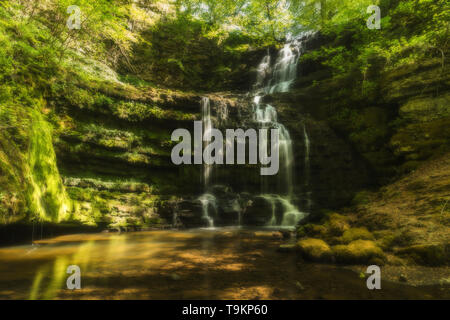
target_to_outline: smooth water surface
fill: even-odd
[[[0,299],[324,299],[445,298],[443,291],[438,287],[418,288],[382,281],[382,290],[376,292],[368,290],[364,279],[354,272],[334,266],[303,263],[295,253],[283,253],[276,250],[282,242],[271,230],[214,229],[210,230],[170,231],[157,231],[123,234],[97,234],[69,235],[43,241],[36,245],[0,248]],[[68,265],[78,265],[81,269],[81,290],[70,291],[66,287]]]

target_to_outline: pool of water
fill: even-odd
[[[87,234],[71,235],[40,241],[33,245],[0,248],[0,299],[395,299],[437,299],[450,298],[449,293],[438,286],[416,287],[382,281],[382,290],[372,291],[367,289],[365,280],[360,278],[358,274],[338,266],[304,263],[295,253],[283,253],[276,250],[283,241],[273,236],[272,230],[214,229],[215,230],[157,231],[122,234]],[[81,270],[81,290],[67,290],[67,267],[76,264]]]

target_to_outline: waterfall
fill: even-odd
[[[257,77],[249,96],[253,97],[253,120],[260,129],[270,129],[275,128],[279,130],[279,154],[280,166],[275,188],[267,188],[270,177],[262,176],[260,181],[261,185],[261,196],[269,203],[272,210],[272,217],[268,226],[283,226],[292,227],[305,217],[306,213],[299,211],[293,203],[294,197],[294,157],[292,140],[288,129],[279,121],[276,107],[263,102],[264,97],[269,94],[281,92],[288,92],[297,75],[297,66],[301,51],[302,42],[297,39],[289,39],[273,62],[269,50],[257,68]],[[198,198],[202,206],[202,217],[205,221],[207,227],[214,227],[214,215],[218,214],[218,207],[221,197],[217,198],[210,192],[214,166],[207,164],[204,160],[202,172],[202,180],[205,193]],[[203,97],[201,101],[201,109],[203,129],[203,148],[211,142],[213,125],[211,114],[211,103],[209,98]],[[219,101],[214,101],[215,122],[223,128],[227,123],[229,115],[226,103]],[[305,170],[306,176],[305,185],[308,186],[310,177],[309,169],[310,153],[310,141],[304,125],[305,153]],[[267,141],[259,141],[260,145],[270,146],[268,135],[263,137]],[[242,213],[239,209],[238,224],[241,225]],[[307,210],[309,211],[311,201],[308,200]]]
[[[210,185],[210,181],[213,168],[213,165],[207,164],[205,160],[203,163],[203,182],[205,193],[197,199],[202,203],[202,211],[203,215],[202,218],[206,221],[207,227],[212,228],[214,227],[214,221],[209,212],[211,206],[217,212],[216,198],[212,194],[206,193]],[[203,97],[201,101],[202,123],[204,132],[203,139],[203,148],[212,140],[212,129],[213,129],[211,117],[211,108],[210,99],[207,97]]]
[[[211,114],[210,99],[204,96],[201,101],[202,119],[204,134],[203,139],[204,137],[203,147],[212,140],[212,125]],[[212,169],[212,165],[206,164],[206,160],[203,165],[203,182],[205,189],[209,187]]]
[[[266,194],[260,196],[270,203],[272,212],[272,216],[270,221],[269,221],[268,225],[273,227],[282,225],[281,226],[285,227],[294,226],[306,216],[306,213],[299,211],[291,202],[289,197],[283,197],[279,195]],[[277,213],[276,215],[277,208],[281,208],[283,216],[281,220],[277,222]]]
[[[289,39],[288,41],[280,51],[274,65],[271,67],[271,57],[269,51],[263,59],[257,69],[257,78],[253,88],[254,119],[261,128],[279,128],[279,146],[280,168],[277,192],[285,197],[264,194],[265,199],[272,203],[273,215],[269,225],[274,226],[276,222],[275,209],[277,200],[283,209],[283,218],[281,224],[284,226],[295,226],[306,214],[301,212],[292,204],[294,183],[293,179],[294,175],[294,159],[292,141],[288,130],[282,123],[278,122],[277,110],[271,105],[261,103],[265,95],[280,92],[288,92],[290,87],[297,77],[297,66],[301,51],[302,42],[297,39]],[[305,139],[308,139],[305,156],[308,160],[308,169],[309,167],[309,140],[306,134],[306,128],[304,128],[305,135]],[[261,182],[261,186],[262,193],[267,192],[266,179],[262,177]]]
[[[280,49],[279,55],[274,68],[273,77],[270,83],[274,85],[270,87],[269,93],[282,92],[288,92],[292,83],[296,79],[297,69],[298,60],[300,55],[300,47],[301,43],[296,40],[286,43],[281,51]]]
[[[309,137],[306,130],[306,126],[304,123],[303,128],[304,135],[305,155],[304,161],[305,167],[305,185],[307,186],[309,185],[310,171],[310,142]]]
[[[216,199],[212,194],[206,193],[199,197],[199,199],[202,204],[202,210],[203,214],[202,218],[206,221],[208,229],[209,228],[213,228],[214,226],[214,221],[212,217],[211,217],[209,213],[210,211],[210,207],[212,207],[217,213],[217,208]]]
[[[310,180],[310,140],[306,129],[306,125],[304,123],[303,125],[304,140],[305,150],[304,166],[305,174],[305,187],[309,189]],[[310,211],[312,204],[311,190],[306,192],[306,199],[308,212]]]

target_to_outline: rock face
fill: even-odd
[[[207,225],[202,204],[197,198],[206,191],[215,197],[215,207],[208,209],[216,226],[238,225],[259,226],[282,223],[283,204],[275,199],[262,196],[263,184],[277,187],[284,182],[276,177],[261,179],[258,165],[216,166],[211,174],[211,185],[220,183],[227,186],[206,190],[201,182],[202,167],[197,165],[174,166],[169,155],[174,144],[171,140],[171,132],[179,127],[193,131],[193,121],[201,119],[201,95],[153,88],[140,88],[117,82],[61,86],[49,102],[54,106],[59,125],[55,129],[54,147],[58,169],[70,201],[67,216],[91,224],[103,223],[112,228],[162,226],[202,227]],[[431,60],[420,65],[394,70],[370,79],[377,83],[377,90],[372,96],[357,100],[349,88],[355,87],[355,80],[350,77],[335,80],[329,70],[316,61],[300,61],[297,79],[289,92],[265,96],[265,102],[276,106],[279,120],[289,131],[293,144],[294,164],[292,201],[299,209],[310,212],[310,219],[320,219],[322,209],[334,209],[348,204],[359,190],[377,186],[393,176],[415,168],[426,160],[449,150],[450,132],[448,65],[442,66],[439,60]],[[216,93],[208,95],[211,101],[211,117],[215,127],[224,130],[228,128],[255,128],[253,104],[247,95],[240,93]],[[235,84],[252,83],[256,68],[265,52],[249,52],[240,71],[228,79],[227,87],[236,89]],[[319,34],[305,42],[306,51],[316,49],[330,40]],[[238,79],[243,70],[247,70],[242,78]]]
[[[216,198],[217,208],[217,216],[214,222],[214,226],[229,226],[238,225],[240,222],[240,216],[242,212],[241,201],[240,196],[232,191],[229,187],[220,185],[218,186],[214,186],[211,191]]]
[[[272,218],[273,214],[273,205],[266,197],[258,196],[253,198],[243,214],[243,224],[249,226],[264,226],[268,224]]]
[[[178,206],[177,219],[179,220],[183,227],[188,228],[203,227],[207,226],[207,222],[203,217],[203,207],[202,203],[198,200],[185,200],[180,202]]]

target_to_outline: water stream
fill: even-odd
[[[215,196],[207,192],[210,185],[211,175],[212,175],[213,165],[208,164],[210,159],[206,159],[203,163],[203,177],[202,175],[204,190],[205,193],[198,198],[202,204],[203,220],[205,220],[207,228],[214,228],[214,219],[210,215],[210,207],[214,208],[217,213],[217,207],[216,200]],[[213,128],[211,116],[211,105],[209,97],[203,97],[201,101],[202,116],[202,120],[204,135],[203,134],[204,148],[212,139],[212,132]]]
[[[300,212],[292,203],[294,192],[294,157],[291,137],[289,131],[283,124],[278,121],[278,117],[277,110],[271,105],[262,103],[266,95],[281,92],[288,92],[297,75],[297,66],[301,51],[302,42],[298,38],[289,39],[284,46],[279,52],[278,57],[272,66],[270,52],[263,58],[257,69],[257,78],[251,93],[253,97],[254,109],[254,119],[258,124],[260,128],[275,128],[279,130],[279,145],[280,171],[278,175],[277,196],[264,194],[268,191],[267,183],[263,177],[261,180],[261,191],[266,199],[272,203],[272,207],[275,208],[276,202],[280,202],[284,211],[283,213],[282,226],[294,226],[303,218],[307,215],[307,212]],[[305,162],[307,158],[309,166],[310,143],[306,131],[306,127],[304,127],[305,135]],[[268,225],[274,226],[276,223],[275,215]]]

